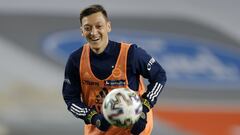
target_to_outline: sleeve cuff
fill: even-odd
[[[149,111],[151,108],[151,106],[148,100],[144,98],[140,99],[142,100],[143,108],[144,113],[145,112],[149,112]]]
[[[93,110],[88,113],[90,114],[87,114],[85,123],[88,124],[90,124],[93,116],[97,114],[98,113],[94,110]]]

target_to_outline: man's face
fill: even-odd
[[[101,12],[97,12],[97,13],[92,14],[88,16],[82,18],[82,27],[81,25],[82,36],[84,36],[90,45],[91,48],[95,50],[104,50],[108,43],[108,32],[112,31],[111,30],[111,25],[109,21],[107,21],[103,14]]]

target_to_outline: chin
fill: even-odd
[[[92,46],[92,48],[97,49],[101,48],[102,45],[98,43],[90,43],[90,46]]]

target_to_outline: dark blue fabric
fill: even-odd
[[[146,119],[144,119],[140,117],[136,123],[134,124],[133,125],[131,129],[131,133],[134,135],[139,135],[143,130],[144,132],[144,130],[146,127],[147,121],[147,117],[144,118]],[[146,116],[146,113],[145,114]]]
[[[108,130],[111,125],[110,126],[110,122],[109,124],[105,118],[104,118],[103,114],[97,114],[93,116],[91,122],[91,124],[96,125],[96,126],[99,130],[104,131],[104,132]],[[99,121],[98,125],[97,122],[97,121]]]
[[[139,83],[139,76],[142,75],[143,77],[148,79],[149,83],[147,87],[147,92],[142,96],[149,101],[152,108],[157,101],[157,98],[161,92],[156,90],[156,87],[154,90],[154,86],[157,82],[164,86],[166,79],[166,74],[163,68],[159,64],[158,62],[154,62],[151,66],[151,70],[147,70],[147,66],[152,58],[146,51],[139,47],[135,44],[132,44],[129,49],[127,63],[127,76],[129,83],[129,87],[133,90],[137,90]],[[63,84],[63,91],[62,89],[64,100],[68,106],[68,110],[70,108],[71,104],[75,104],[81,108],[90,108],[84,104],[80,99],[81,89],[79,77],[79,67],[80,59],[82,51],[82,47],[72,53],[69,58],[66,65],[65,72],[65,80]],[[104,52],[100,54],[96,54],[90,50],[90,58],[91,68],[95,76],[100,79],[105,79],[111,74],[113,67],[116,63],[117,58],[120,51],[120,43],[112,41],[109,41],[108,45]],[[147,94],[152,91],[155,95],[157,97],[152,101],[148,98]],[[78,116],[78,118],[84,119],[84,116]]]

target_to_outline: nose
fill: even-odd
[[[97,34],[97,30],[96,27],[93,27],[90,34],[93,35]]]

